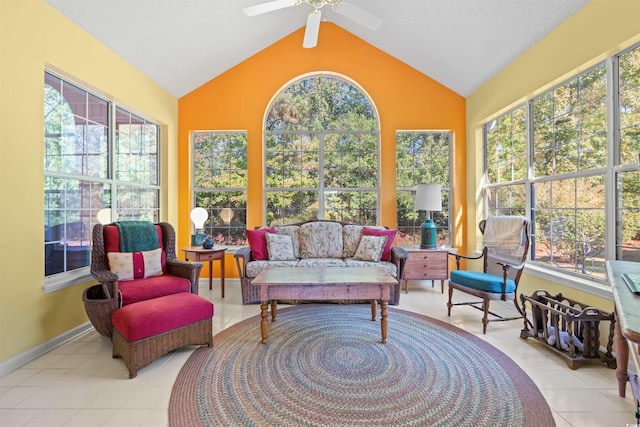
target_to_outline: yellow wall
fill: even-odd
[[[161,124],[163,136],[162,145],[162,219],[174,223],[177,215],[177,99],[165,91],[41,0],[0,0],[0,321],[0,361],[4,361],[87,322],[81,295],[87,284],[45,295],[42,289],[44,277],[44,263],[42,246],[44,225],[43,166],[43,125],[44,69],[49,66],[72,77],[78,82],[100,90],[134,112]]]
[[[600,62],[606,58],[640,41],[640,0],[593,0],[467,98],[467,198],[468,212],[466,220],[469,230],[477,230],[477,224],[482,214],[481,208],[482,140],[482,124],[570,77]],[[537,289],[544,289],[554,294],[560,292],[567,296],[606,310],[613,310],[613,303],[563,286],[559,283],[550,282],[525,274],[521,282],[520,290],[528,295]],[[480,241],[477,234],[470,232],[468,246],[476,249]]]
[[[454,170],[465,171],[465,99],[421,73],[331,23],[322,23],[317,48],[302,49],[303,29],[298,30],[185,96],[179,100],[179,139],[180,151],[179,170],[180,224],[182,230],[189,229],[189,216],[191,179],[189,166],[191,149],[189,135],[193,130],[246,130],[248,134],[248,188],[247,227],[263,225],[263,137],[264,117],[270,101],[288,82],[308,73],[327,72],[343,76],[361,86],[371,98],[379,113],[381,136],[381,204],[380,221],[382,225],[396,228],[395,179],[395,134],[397,130],[452,130],[454,135]],[[452,206],[454,217],[463,217],[463,191],[456,191]],[[454,178],[455,188],[464,188],[465,182],[464,173],[459,173]],[[237,277],[235,263],[227,262],[226,277]],[[188,243],[188,232],[178,237],[182,245]],[[454,233],[459,245],[463,236],[463,229]]]

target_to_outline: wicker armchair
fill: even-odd
[[[88,317],[95,328],[101,335],[111,337],[112,333],[111,314],[118,308],[127,304],[119,287],[119,280],[118,275],[109,270],[108,258],[107,254],[109,245],[107,241],[109,233],[104,233],[108,227],[117,227],[113,225],[98,225],[94,226],[93,233],[91,267],[91,274],[100,283],[86,289],[83,294],[83,300]],[[164,283],[170,282],[173,277],[184,283],[184,278],[191,284],[184,290],[194,294],[198,294],[198,282],[202,267],[202,263],[182,261],[178,259],[175,252],[176,242],[175,230],[171,224],[164,222],[155,224],[158,235],[158,239],[163,251],[163,273],[161,278]],[[148,281],[151,285],[155,278],[138,279],[138,281]],[[178,292],[177,288],[173,288],[168,294]]]

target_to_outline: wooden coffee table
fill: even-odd
[[[366,300],[371,301],[372,320],[376,321],[377,300],[381,300],[381,323],[382,343],[386,343],[388,326],[387,309],[391,287],[397,284],[397,280],[382,268],[349,267],[265,267],[252,281],[252,285],[260,287],[259,291],[261,304],[261,329],[262,343],[265,343],[268,336],[268,307],[271,302],[271,311],[272,321],[276,322],[277,300],[321,301],[326,300]]]

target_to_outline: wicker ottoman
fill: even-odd
[[[212,329],[213,303],[208,300],[191,293],[185,292],[130,304],[115,311],[112,316],[113,330],[112,342],[113,346],[113,358],[122,357],[129,371],[129,377],[134,379],[138,370],[148,365],[161,356],[175,349],[189,345],[213,345]]]

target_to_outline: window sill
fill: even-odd
[[[46,277],[42,288],[45,294],[51,293],[93,280],[93,277],[91,276],[89,267],[82,268],[67,272],[61,273]]]
[[[611,288],[608,284],[599,282],[593,279],[582,278],[556,271],[543,267],[532,262],[527,262],[524,273],[549,281],[599,297],[613,302],[613,297]]]

